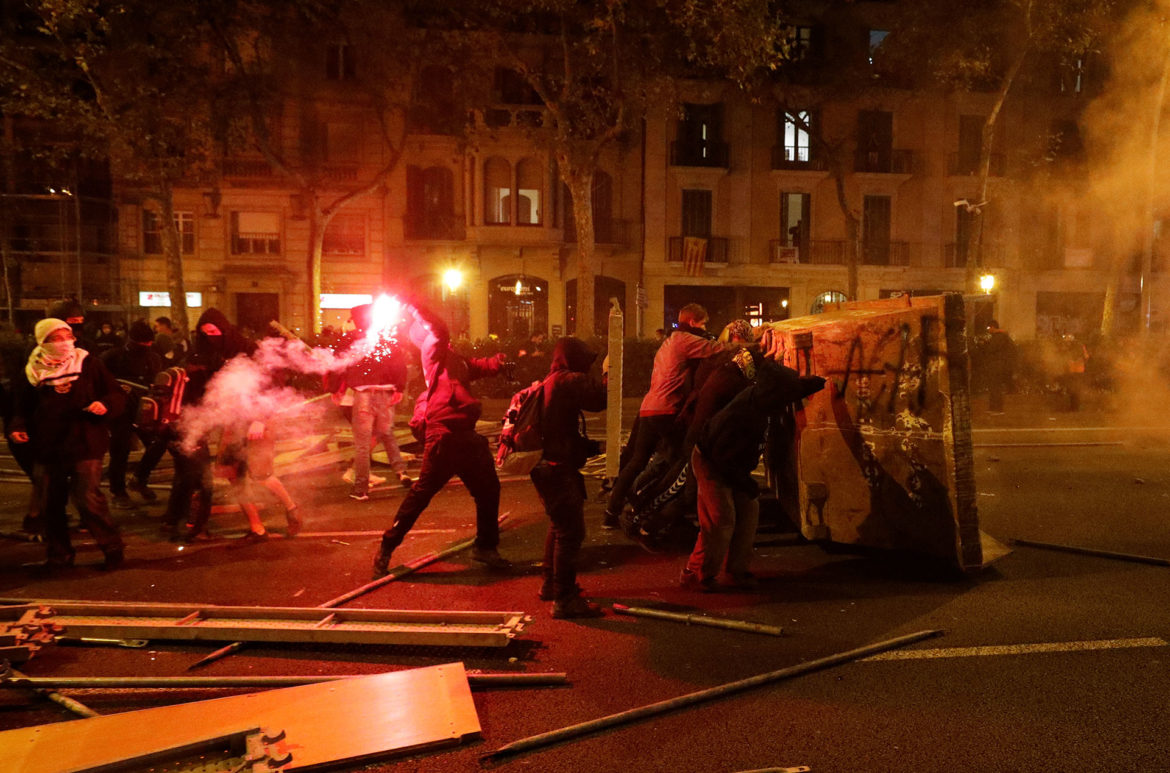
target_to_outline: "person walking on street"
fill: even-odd
[[[543,380],[542,459],[529,475],[551,522],[545,543],[542,584],[539,595],[542,600],[553,601],[552,616],[556,618],[599,617],[602,613],[600,608],[583,597],[577,581],[577,562],[586,531],[584,518],[585,484],[580,469],[588,458],[596,454],[595,444],[583,434],[583,411],[600,411],[606,407],[605,373],[600,383],[588,373],[597,355],[580,338],[562,337],[555,343],[548,376]]]
[[[156,375],[164,368],[162,358],[153,351],[154,336],[148,324],[140,319],[131,324],[127,342],[103,354],[102,361],[120,384],[127,397],[125,410],[110,423],[110,457],[108,477],[113,506],[118,509],[127,509],[134,506],[127,492],[126,476],[133,435],[137,433],[144,446],[144,454],[136,470],[132,488],[148,501],[154,501],[157,497],[147,488],[146,483],[163,450],[156,442],[156,435],[135,428],[139,399],[150,391]]]
[[[621,527],[620,518],[633,483],[649,462],[660,442],[667,446],[671,461],[679,457],[684,432],[677,420],[688,391],[688,378],[697,362],[725,350],[725,344],[713,340],[706,330],[708,314],[700,304],[684,305],[678,315],[678,328],[665,339],[655,354],[649,389],[641,404],[635,430],[631,434],[633,449],[614,482],[603,520],[603,528],[614,529]]]
[[[449,329],[443,320],[429,310],[407,304],[402,309],[409,319],[403,324],[408,337],[419,350],[426,390],[418,397],[411,423],[412,431],[425,444],[419,477],[401,503],[391,527],[384,532],[380,548],[374,559],[373,572],[375,578],[387,575],[390,558],[434,496],[454,476],[460,477],[475,502],[476,512],[476,537],[471,558],[493,569],[506,569],[512,565],[498,553],[499,533],[498,518],[500,485],[487,439],[475,431],[475,426],[482,413],[482,404],[470,390],[470,381],[501,372],[506,358],[502,353],[492,358],[464,358],[451,348]]]
[[[100,487],[102,460],[109,446],[108,421],[123,411],[125,400],[120,386],[98,357],[74,346],[75,337],[67,321],[48,317],[35,324],[36,347],[30,355],[25,370],[26,382],[18,394],[10,435],[16,443],[32,443],[34,463],[34,490],[41,503],[38,508],[44,520],[44,539],[47,551],[46,568],[51,570],[72,567],[75,553],[70,539],[65,507],[70,496],[80,515],[82,526],[90,532],[104,556],[103,569],[118,567],[124,560],[124,543],[109,514],[108,502]]]
[[[380,442],[386,452],[388,461],[402,486],[409,488],[414,482],[406,473],[406,467],[394,434],[395,407],[403,398],[407,377],[407,364],[402,347],[379,340],[371,345],[365,340],[372,321],[373,305],[366,304],[350,310],[356,327],[355,335],[348,349],[369,346],[369,353],[345,369],[331,386],[334,402],[340,405],[347,389],[353,389],[352,424],[354,441],[353,486],[349,497],[358,501],[367,501],[370,482],[370,456],[374,442]]]
[[[999,326],[997,321],[993,319],[988,326],[988,338],[984,346],[985,370],[989,395],[989,413],[1001,415],[1004,411],[1004,395],[1008,391],[1012,381],[1015,359],[1015,345],[1008,333]]]

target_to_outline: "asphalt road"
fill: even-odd
[[[591,502],[581,582],[596,600],[712,614],[784,627],[783,638],[615,615],[587,622],[553,620],[536,595],[546,522],[530,484],[504,482],[501,510],[509,515],[500,550],[519,563],[512,574],[490,574],[458,554],[351,602],[353,608],[523,610],[534,619],[519,638],[500,650],[253,645],[200,671],[206,675],[369,673],[455,661],[488,672],[568,672],[572,686],[478,690],[474,698],[483,734],[463,745],[373,764],[361,769],[396,771],[743,771],[805,765],[814,771],[1170,771],[1166,694],[1170,694],[1170,567],[1019,547],[976,576],[957,578],[940,575],[901,557],[828,552],[775,528],[759,534],[757,570],[764,580],[758,593],[696,594],[676,586],[684,552],[650,555],[618,535],[599,530],[601,503]],[[41,546],[0,539],[0,595],[14,597],[314,606],[366,582],[377,539],[403,495],[398,487],[377,491],[369,503],[351,502],[336,470],[285,480],[303,504],[305,535],[250,546],[232,540],[245,527],[240,515],[218,515],[211,524],[219,539],[182,549],[159,535],[160,504],[117,515],[128,536],[127,566],[113,573],[97,571],[100,554],[82,541],[78,569],[57,578],[35,578],[25,564],[41,559]],[[975,413],[978,502],[983,530],[1004,542],[1019,538],[1170,558],[1170,428],[1097,410],[1065,415],[1016,403],[1004,417]],[[521,738],[930,628],[945,634],[902,649],[898,655],[845,664],[484,766],[480,755]],[[29,675],[179,675],[212,646],[152,643],[146,650],[48,646],[22,668]],[[395,564],[434,551],[472,533],[471,501],[461,486],[440,493],[395,558]],[[102,714],[237,693],[230,691],[74,691],[67,692]],[[0,690],[0,730],[71,719],[70,714],[24,691]],[[0,532],[17,527],[27,484],[0,483]],[[270,502],[264,518],[275,534],[283,529],[279,506]]]

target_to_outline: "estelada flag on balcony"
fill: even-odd
[[[707,238],[687,236],[683,238],[683,261],[685,274],[689,276],[696,276],[701,275],[705,260],[708,242]]]

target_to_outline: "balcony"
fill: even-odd
[[[824,161],[812,157],[810,148],[787,145],[776,145],[772,147],[771,170],[807,171],[824,171],[826,167]]]
[[[431,241],[463,241],[466,237],[466,229],[462,215],[457,215],[450,213],[435,213],[413,216],[408,213],[404,223],[405,227],[405,236],[406,240]]]
[[[945,243],[943,247],[943,268],[965,268],[967,264],[967,244]],[[982,266],[987,267],[1003,266],[1003,252],[1002,245],[983,243],[982,248]]]
[[[951,153],[948,157],[948,176],[972,176],[979,173],[980,160],[978,154],[960,153]],[[1005,158],[1002,153],[992,153],[990,160],[990,168],[989,172],[991,176],[1000,177],[1004,176]]]
[[[908,242],[882,241],[862,244],[861,264],[869,266],[889,266],[906,267],[910,266],[910,246]]]
[[[913,174],[916,156],[914,150],[902,150],[882,150],[856,153],[854,171],[858,173],[868,173],[908,175]]]
[[[729,146],[727,142],[709,141],[704,143],[675,141],[671,143],[670,152],[671,166],[683,166],[717,168],[727,169],[729,165]]]
[[[596,245],[631,246],[637,244],[641,237],[641,229],[639,223],[627,220],[607,219],[594,219],[594,241]],[[566,243],[573,244],[578,242],[575,224],[570,213],[566,213],[566,221],[564,231],[564,239]]]
[[[333,183],[351,183],[357,181],[358,177],[358,165],[353,163],[344,164],[342,163],[331,163],[320,166],[319,175],[322,180]]]
[[[720,237],[707,237],[707,249],[704,263],[710,264],[726,264],[728,260],[729,248],[729,239]],[[668,250],[668,261],[682,263],[683,259],[683,243],[685,236],[669,237]]]
[[[223,164],[223,173],[225,177],[230,178],[252,180],[267,180],[275,178],[276,174],[269,163],[262,159],[224,159]]]

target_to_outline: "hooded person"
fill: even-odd
[[[176,434],[172,434],[168,439],[168,448],[175,462],[175,480],[164,517],[165,524],[184,540],[193,541],[204,531],[210,515],[213,486],[210,451],[207,437],[196,438],[194,443],[184,445]],[[193,346],[185,368],[188,379],[181,401],[184,407],[199,404],[212,377],[229,361],[240,354],[249,355],[255,350],[255,345],[240,333],[221,311],[212,306],[202,313],[197,323]],[[254,524],[249,534],[258,532]]]
[[[472,380],[500,373],[507,358],[502,354],[488,358],[464,358],[451,347],[449,329],[444,321],[428,309],[404,303],[402,310],[406,318],[400,328],[418,349],[426,388],[416,401],[410,427],[424,445],[420,474],[401,504],[389,529],[385,531],[373,565],[375,579],[387,575],[391,556],[434,496],[454,476],[460,477],[475,502],[476,516],[476,535],[471,558],[493,569],[507,569],[511,564],[498,553],[499,535],[498,517],[500,485],[487,439],[475,431],[476,424],[482,414],[482,404],[469,388]]]
[[[755,383],[744,388],[700,428],[691,457],[691,469],[696,482],[700,531],[696,544],[681,577],[682,587],[707,591],[718,590],[721,571],[730,576],[732,587],[753,587],[755,580],[749,569],[759,514],[759,488],[752,474],[759,464],[768,433],[781,411],[823,388],[826,380],[816,376],[801,377],[796,371],[767,359],[761,359]]]
[[[100,357],[111,373],[119,382],[127,396],[126,408],[119,417],[111,422],[110,458],[108,475],[110,492],[116,509],[126,509],[132,506],[127,490],[126,474],[133,436],[137,432],[146,451],[137,469],[132,488],[148,501],[154,501],[157,497],[145,485],[165,446],[154,443],[155,435],[136,428],[134,423],[138,413],[138,405],[142,397],[148,394],[156,376],[163,368],[163,360],[153,349],[154,335],[145,320],[136,320],[129,328],[127,342],[106,352]]]
[[[45,318],[35,325],[36,348],[32,351],[25,368],[25,381],[18,393],[9,434],[14,442],[32,444],[34,495],[40,500],[37,508],[44,521],[44,538],[47,550],[46,568],[59,569],[72,566],[75,554],[70,539],[65,510],[66,500],[71,497],[80,515],[82,526],[91,533],[105,557],[104,568],[113,568],[122,563],[124,546],[118,530],[110,518],[108,503],[100,488],[102,460],[109,445],[108,421],[122,412],[125,400],[121,388],[100,359],[75,346],[71,326],[60,318]]]
[[[578,558],[585,534],[584,507],[586,496],[585,484],[580,469],[588,458],[598,452],[596,443],[585,436],[583,411],[598,412],[606,407],[606,372],[600,382],[589,374],[597,355],[579,338],[562,336],[555,344],[548,374],[542,383],[542,459],[529,474],[550,521],[550,528],[546,537],[543,564],[543,580],[539,595],[542,600],[553,601],[552,616],[556,618],[598,617],[602,614],[600,608],[583,598],[576,577]]]
[[[47,319],[59,319],[65,321],[69,326],[74,335],[76,347],[92,353],[97,353],[97,345],[95,340],[90,337],[85,329],[85,322],[84,309],[76,299],[69,299],[56,304],[49,312]]]

